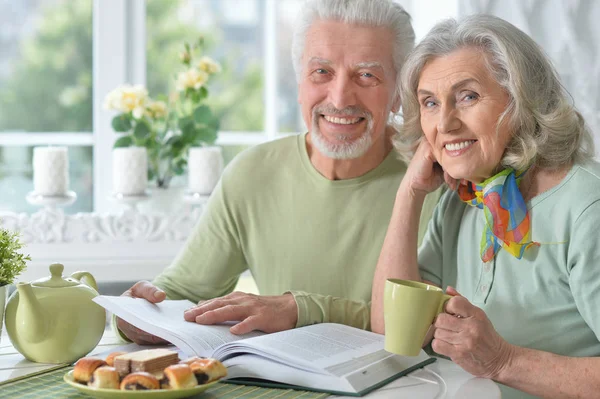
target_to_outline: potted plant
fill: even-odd
[[[0,228],[0,334],[1,332],[5,306],[8,293],[8,286],[13,283],[15,278],[26,269],[26,262],[31,260],[30,256],[21,254],[19,251],[24,245],[20,240],[20,235],[7,229]]]
[[[200,57],[204,43],[202,37],[191,46],[186,42],[180,57],[184,70],[177,75],[176,84],[176,92],[169,96],[159,95],[156,100],[149,97],[146,87],[126,85],[117,88],[107,95],[104,108],[120,112],[112,120],[113,129],[122,135],[114,144],[114,148],[121,147],[138,146],[147,148],[148,160],[148,179],[155,182],[158,188],[167,188],[174,176],[185,173],[188,163],[188,150],[192,147],[210,146],[216,141],[219,128],[219,121],[205,101],[209,94],[207,86],[211,76],[221,71],[221,65],[207,56]]]

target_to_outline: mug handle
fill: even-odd
[[[440,304],[437,311],[436,315],[440,314],[444,312],[444,306],[447,301],[452,298],[453,298],[453,296],[448,294],[443,294],[441,298]]]

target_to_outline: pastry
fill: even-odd
[[[160,384],[158,380],[154,376],[149,373],[145,372],[134,372],[124,377],[120,384],[120,390],[149,390],[160,389]]]
[[[192,371],[196,377],[198,384],[203,384],[212,382],[224,377],[228,374],[225,366],[218,360],[214,359],[201,359],[191,363],[190,367]]]
[[[114,358],[121,355],[124,355],[128,352],[116,351],[118,352],[113,352],[108,355],[105,360],[108,366],[114,367]]]
[[[120,382],[118,373],[114,367],[108,366],[103,366],[96,369],[93,374],[89,382],[88,381],[88,386],[98,389],[119,389]]]
[[[190,388],[198,385],[197,381],[194,375],[190,366],[186,364],[175,364],[177,365],[172,365],[164,369],[164,374],[165,378],[161,382],[161,388],[168,389],[177,389]]]
[[[194,362],[200,360],[205,359],[204,357],[200,357],[194,356],[189,358],[188,358],[179,362],[181,364],[187,364],[189,365]]]
[[[117,356],[114,359],[114,366],[122,377],[130,373],[141,371],[152,373],[158,372],[162,370],[166,367],[179,362],[179,358],[177,352],[168,349],[158,348],[156,349],[150,349],[133,352]]]
[[[106,366],[106,362],[102,359],[91,357],[84,357],[79,359],[76,363],[74,367],[73,374],[73,378],[78,382],[85,384],[89,382],[93,374],[96,369],[102,366]]]

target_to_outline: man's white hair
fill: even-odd
[[[302,58],[305,44],[306,34],[313,22],[317,20],[330,20],[339,21],[350,24],[363,25],[377,27],[387,27],[393,31],[395,38],[393,45],[393,61],[396,74],[395,99],[399,94],[400,71],[408,54],[414,46],[415,37],[409,15],[403,7],[391,0],[307,0],[301,9],[301,13],[294,31],[292,45],[292,60],[298,83],[300,81],[302,70]]]

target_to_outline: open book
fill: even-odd
[[[147,332],[162,338],[177,346],[185,355],[212,357],[220,360],[228,368],[228,381],[254,385],[273,386],[284,384],[288,387],[355,396],[361,396],[397,378],[435,361],[423,352],[417,357],[404,357],[388,353],[384,349],[384,336],[340,324],[323,323],[270,334],[259,332],[238,336],[228,332],[232,324],[207,326],[185,321],[182,313],[196,304],[186,300],[167,300],[155,305],[143,299],[125,297],[97,296],[94,301],[127,322]]]

